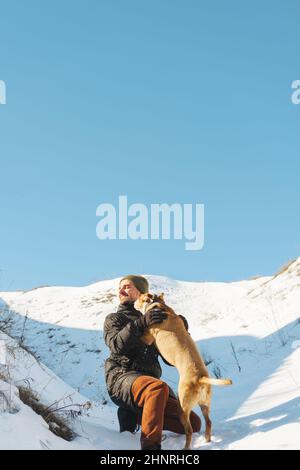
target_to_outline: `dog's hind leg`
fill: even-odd
[[[187,407],[183,407],[183,412],[181,417],[181,421],[183,425],[185,430],[186,440],[184,449],[190,449],[191,445],[193,429],[190,422],[190,413],[191,411],[190,406],[185,406]]]
[[[205,434],[205,438],[207,442],[210,442],[211,440],[211,435],[212,425],[211,421],[209,417],[209,412],[210,410],[208,405],[205,405],[200,403],[200,407],[204,417],[206,425]]]
[[[178,394],[180,404],[182,409],[182,413],[180,417],[180,420],[184,428],[186,437],[186,441],[184,449],[190,449],[192,438],[193,429],[190,422],[190,413],[193,405],[189,399],[189,397],[187,393],[186,385],[182,383],[179,383]]]

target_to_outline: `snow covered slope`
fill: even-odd
[[[253,280],[229,283],[184,282],[158,276],[148,276],[152,292],[164,292],[166,301],[179,313],[184,314],[188,320],[191,334],[205,359],[212,375],[233,378],[234,384],[230,387],[215,387],[212,404],[213,442],[205,445],[202,434],[193,436],[193,448],[216,449],[275,448],[300,448],[300,370],[299,366],[300,348],[300,257],[274,277],[263,277]],[[139,435],[118,434],[116,418],[116,409],[107,396],[104,382],[103,363],[108,353],[102,337],[103,323],[106,315],[114,310],[118,304],[116,293],[118,278],[110,281],[102,281],[86,287],[44,287],[25,292],[0,292],[0,328],[30,349],[58,382],[80,394],[82,402],[89,399],[92,403],[89,417],[85,417],[84,426],[85,445],[80,437],[69,443],[63,441],[63,445],[79,447],[84,445],[100,449],[139,449]],[[174,449],[183,447],[184,437],[168,433],[168,439],[164,442],[163,449]],[[176,370],[163,364],[163,377],[176,391],[178,378]],[[47,438],[53,448],[60,448],[55,439],[62,440],[50,433],[54,437],[52,441]],[[9,444],[9,439],[2,444],[2,435],[0,426],[0,449]],[[51,398],[60,398],[59,387]],[[6,413],[0,416],[0,422],[8,417]],[[18,421],[18,413],[10,417]]]

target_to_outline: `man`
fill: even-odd
[[[105,320],[104,327],[104,339],[111,353],[105,364],[105,373],[108,392],[113,402],[119,407],[118,412],[120,427],[120,432],[127,430],[134,432],[137,424],[141,424],[141,448],[144,450],[161,449],[162,429],[184,434],[184,429],[180,419],[181,408],[179,402],[174,393],[160,378],[162,373],[158,358],[159,353],[154,344],[149,346],[142,342],[140,338],[146,329],[156,323],[162,322],[166,317],[166,313],[159,309],[153,309],[144,315],[134,309],[134,303],[141,294],[148,292],[149,287],[147,279],[141,276],[129,275],[121,279],[119,286],[119,296],[120,304],[116,312],[108,315]],[[194,432],[200,432],[201,420],[193,411],[190,416],[190,421]]]

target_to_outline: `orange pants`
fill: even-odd
[[[169,389],[166,383],[158,379],[148,376],[140,376],[133,382],[131,390],[134,401],[138,406],[143,408],[141,423],[141,449],[151,446],[161,445],[162,429],[172,431],[176,433],[184,434],[185,432],[180,420],[181,408],[178,400],[169,396]],[[192,411],[190,415],[190,421],[194,432],[199,432],[201,427],[201,419]]]

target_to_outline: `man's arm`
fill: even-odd
[[[112,353],[119,354],[125,354],[136,345],[137,339],[143,334],[144,328],[142,328],[134,321],[129,321],[124,327],[124,323],[119,318],[112,314],[107,316],[105,320],[104,327],[104,339],[107,346],[108,346]]]

